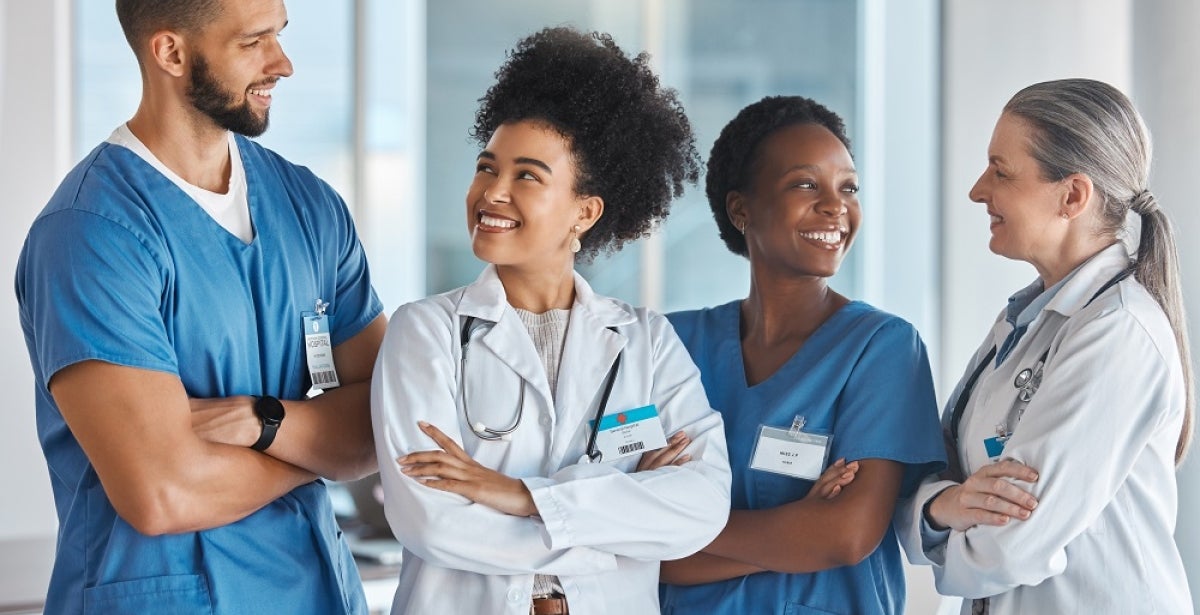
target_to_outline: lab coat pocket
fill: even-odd
[[[205,575],[173,575],[146,578],[105,584],[84,589],[84,615],[141,615],[147,613],[171,613],[175,615],[211,615],[213,611]]]

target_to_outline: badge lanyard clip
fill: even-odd
[[[760,426],[759,435],[751,455],[750,468],[812,481],[817,480],[826,465],[831,446],[832,435],[804,431],[807,421],[804,416],[796,415],[788,428],[777,428],[764,425]]]

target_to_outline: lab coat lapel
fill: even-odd
[[[514,372],[527,382],[531,390],[540,395],[547,405],[551,404],[548,381],[546,373],[528,332],[516,313],[509,309],[504,311],[500,319],[493,328],[480,338],[481,343]]]
[[[550,462],[552,469],[560,468],[576,433],[587,433],[587,428],[580,426],[594,418],[610,368],[627,343],[627,336],[620,331],[621,327],[634,322],[635,318],[626,307],[612,299],[595,295],[585,280],[576,273],[576,300],[567,332],[559,374],[554,428],[557,435],[553,443]],[[614,411],[620,397],[621,381],[628,378],[627,370],[645,368],[623,356],[607,411]],[[612,331],[608,327],[616,327],[617,331]]]
[[[551,403],[549,388],[545,370],[529,335],[516,313],[508,304],[505,292],[494,267],[490,264],[472,284],[465,288],[457,310],[460,329],[467,316],[495,324],[488,330],[474,339],[486,348],[518,376],[528,383],[530,392],[540,395],[547,406]]]

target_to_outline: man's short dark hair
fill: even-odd
[[[126,39],[135,53],[140,57],[139,50],[144,40],[156,31],[167,29],[188,32],[197,31],[220,14],[222,7],[222,0],[116,0],[116,12]]]

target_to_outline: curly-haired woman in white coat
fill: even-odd
[[[721,530],[729,510],[730,474],[721,418],[708,404],[696,367],[665,317],[597,294],[574,269],[577,256],[589,257],[646,234],[699,171],[691,129],[673,92],[660,88],[644,57],[628,58],[610,38],[557,27],[523,39],[497,74],[498,80],[482,100],[473,135],[482,146],[465,204],[474,255],[489,263],[474,284],[400,307],[391,321],[376,368],[372,405],[387,517],[405,552],[393,613],[596,613],[658,613],[658,561],[688,555],[706,544]]]

